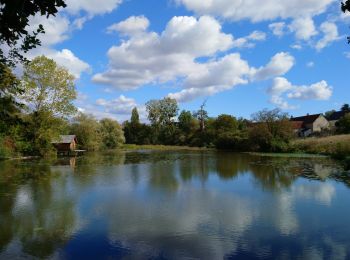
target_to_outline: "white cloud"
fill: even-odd
[[[284,35],[286,33],[285,28],[286,30],[286,26],[285,22],[276,22],[278,23],[273,23],[269,25],[269,29],[271,30],[273,34],[280,37]]]
[[[55,17],[51,15],[48,19],[46,16],[37,15],[30,18],[29,22],[30,26],[27,27],[28,31],[34,31],[38,28],[39,24],[43,25],[45,32],[44,34],[40,34],[38,37],[41,41],[41,45],[44,47],[51,46],[63,42],[69,38],[69,28],[70,22],[68,18],[58,14]]]
[[[195,62],[195,59],[201,57],[208,57],[218,52],[227,50],[232,47],[233,39],[232,35],[222,33],[220,24],[214,19],[210,17],[205,16],[198,19],[191,17],[175,17],[171,19],[167,25],[165,30],[160,34],[153,32],[146,32],[141,35],[130,35],[129,39],[123,42],[118,46],[111,47],[108,52],[109,62],[109,68],[105,72],[94,75],[93,82],[111,85],[118,89],[128,90],[132,89],[136,89],[143,85],[158,82],[165,82],[177,79],[179,77],[184,77],[200,69],[201,65]]]
[[[234,0],[176,0],[177,3],[182,4],[188,9],[193,11],[201,15],[205,14],[218,16],[235,21],[247,19],[256,22],[276,19],[279,18],[287,18],[310,17],[323,13],[334,0],[307,0],[309,1],[301,0],[286,1],[276,0],[264,0],[262,5],[261,0],[252,0],[248,1]]]
[[[290,30],[295,33],[296,38],[299,40],[303,40],[308,41],[311,37],[316,35],[318,33],[315,27],[315,25],[313,19],[310,17],[302,17],[295,19],[289,26]]]
[[[107,28],[107,32],[111,33],[114,32],[119,32],[126,35],[131,35],[137,33],[146,31],[149,26],[149,21],[146,17],[142,16],[132,16],[127,19],[121,22],[113,24]]]
[[[331,22],[325,22],[321,24],[320,29],[323,33],[323,38],[320,39],[317,43],[315,47],[317,50],[321,50],[326,47],[334,41],[336,41],[340,39],[338,32],[338,29],[335,23]]]
[[[52,50],[48,50],[48,52],[44,54],[48,57],[54,60],[60,65],[68,69],[77,79],[80,78],[81,73],[85,72],[89,72],[91,69],[89,65],[85,62],[81,60],[73,54],[70,50],[66,49],[64,49],[60,51]]]
[[[328,100],[332,95],[333,91],[332,87],[329,86],[326,81],[321,81],[317,83],[310,85],[296,86],[291,83],[286,79],[282,77],[278,77],[274,79],[271,87],[267,91],[268,94],[271,95],[270,102],[283,109],[291,109],[296,107],[290,106],[286,100],[286,98],[292,99],[305,100]]]
[[[234,53],[236,54],[231,54],[224,57],[219,60],[210,62],[202,65],[201,70],[191,74],[187,77],[184,83],[185,89],[176,93],[171,93],[167,96],[174,98],[180,102],[186,102],[202,96],[209,96],[225,90],[230,89],[237,85],[248,83],[248,76],[251,70],[247,62],[241,59],[240,54]]]
[[[267,65],[256,70],[252,73],[252,79],[255,80],[265,80],[276,76],[280,76],[285,74],[286,73],[294,66],[295,62],[295,61],[294,57],[289,54],[290,53],[280,52],[273,56],[270,61]]]
[[[317,100],[328,100],[332,95],[333,91],[332,87],[329,86],[326,81],[320,81],[320,82],[313,84],[309,86],[300,86],[294,87],[293,91],[287,95],[289,97],[287,98],[306,100],[312,100],[310,99]]]
[[[266,33],[259,31],[255,31],[250,34],[250,35],[236,39],[233,42],[233,47],[240,48],[252,48],[255,46],[255,42],[260,41],[262,41],[266,40]]]
[[[66,0],[67,8],[63,9],[66,11],[72,14],[77,15],[81,12],[85,12],[91,16],[95,15],[99,15],[112,12],[115,9],[122,3],[122,0],[102,0],[104,1],[98,0]]]
[[[344,52],[345,57],[349,59],[350,59],[350,52]]]

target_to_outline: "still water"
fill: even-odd
[[[350,174],[345,172],[332,160],[325,158],[287,158],[216,152],[170,152],[140,151],[136,152],[118,152],[106,154],[92,154],[77,158],[64,158],[53,161],[10,161],[0,162],[0,259],[147,259],[350,259]]]

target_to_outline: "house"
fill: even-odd
[[[330,125],[327,119],[321,114],[315,114],[313,115],[309,115],[298,117],[293,117],[289,120],[293,123],[293,128],[295,133],[299,136],[301,137],[305,137],[310,135],[314,133],[321,132],[322,130],[329,129]]]
[[[336,123],[343,117],[348,113],[350,112],[347,111],[335,111],[337,112],[333,112],[329,117],[328,115],[327,119],[329,122],[331,128],[335,128],[336,127]]]
[[[52,143],[55,147],[59,153],[65,152],[69,153],[75,151],[76,149],[77,143],[77,139],[75,135],[60,135],[59,139],[52,142]]]

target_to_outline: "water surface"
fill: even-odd
[[[10,161],[0,162],[0,259],[38,258],[55,259],[265,259],[350,259],[350,177],[332,160],[325,158],[288,158],[218,152],[170,152],[141,151],[137,152],[117,152],[105,154],[92,154],[77,158],[63,158],[52,161]]]

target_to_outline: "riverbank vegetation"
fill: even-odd
[[[91,115],[78,112],[74,105],[74,101],[77,95],[74,83],[74,77],[65,69],[57,65],[53,60],[40,56],[24,66],[23,78],[19,79],[6,66],[0,80],[0,103],[2,107],[0,123],[0,157],[9,157],[34,155],[47,156],[57,153],[51,142],[61,135],[76,135],[78,142],[78,149],[90,151],[108,150],[117,148],[130,149],[189,149],[193,147],[225,149],[240,152],[309,153],[330,155],[334,157],[345,159],[350,153],[350,135],[343,135],[320,138],[315,137],[302,139],[297,138],[289,115],[277,109],[260,111],[252,115],[251,120],[236,117],[226,114],[222,114],[216,117],[210,117],[203,103],[197,111],[180,111],[176,100],[167,97],[160,100],[151,100],[145,104],[149,123],[141,122],[137,108],[133,108],[130,120],[120,124],[115,120],[105,118],[98,120]],[[349,114],[338,122],[339,133],[350,133]]]

